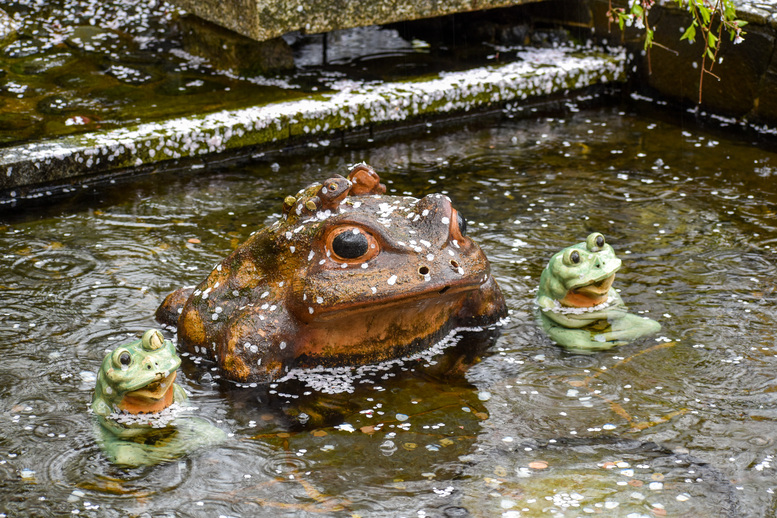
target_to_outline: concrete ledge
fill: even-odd
[[[199,17],[256,40],[263,41],[294,31],[313,34],[335,30],[435,17],[457,13],[517,5],[540,0],[379,0],[358,2],[343,0],[315,0],[303,2],[296,0],[169,0],[174,4]]]
[[[336,131],[365,128],[382,124],[484,109],[505,103],[535,99],[555,93],[564,93],[594,85],[626,81],[624,51],[609,54],[570,48],[528,49],[518,53],[520,61],[441,75],[413,81],[354,87],[329,94],[320,94],[300,100],[189,117],[5,148],[0,159],[0,197],[6,203],[27,196],[27,192],[48,184],[74,182],[78,177],[108,174],[113,171],[255,146],[280,147],[280,143],[296,137],[316,137],[324,141]]]

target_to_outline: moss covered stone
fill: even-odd
[[[527,49],[518,53],[518,60],[511,63],[431,76],[420,80],[365,85],[327,94],[317,94],[303,99],[142,124],[132,127],[95,132],[6,148],[0,158],[0,193],[16,196],[23,191],[57,182],[77,181],[72,179],[97,175],[189,157],[196,157],[250,148],[270,149],[290,139],[311,139],[326,140],[334,131],[343,132],[411,121],[420,117],[428,119],[483,109],[602,84],[625,80],[623,51],[608,54],[592,51],[582,52],[571,48]]]

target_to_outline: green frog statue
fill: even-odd
[[[158,330],[152,329],[145,332],[141,339],[118,348],[106,355],[98,373],[91,409],[99,424],[98,441],[109,460],[118,465],[131,466],[151,465],[181,457],[191,450],[221,442],[227,437],[223,431],[202,419],[186,415],[188,398],[182,387],[174,382],[181,362],[171,341],[166,341]]]
[[[651,319],[628,313],[622,299],[612,286],[616,272],[620,269],[622,263],[601,233],[591,233],[585,241],[566,248],[553,256],[542,273],[537,298],[539,319],[542,327],[552,340],[571,352],[586,353],[609,349],[659,331],[661,327],[659,323]]]

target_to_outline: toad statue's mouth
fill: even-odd
[[[167,376],[153,381],[141,388],[127,393],[118,405],[120,409],[133,414],[146,413],[154,413],[162,411],[173,403],[174,397],[173,387],[177,372],[173,372]]]
[[[581,286],[569,290],[564,298],[560,301],[563,306],[584,308],[591,307],[601,304],[607,301],[609,290],[614,281],[615,273],[603,279]]]

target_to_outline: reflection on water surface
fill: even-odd
[[[165,513],[178,516],[302,515],[419,516],[567,516],[600,512],[613,516],[774,515],[775,441],[775,287],[777,275],[777,154],[693,128],[607,109],[572,113],[560,118],[516,120],[362,150],[344,149],[337,155],[316,154],[269,163],[261,159],[229,169],[202,171],[106,187],[79,202],[6,218],[0,226],[2,306],[0,388],[0,506],[4,515],[64,515],[115,516]],[[511,309],[511,318],[482,361],[455,370],[415,363],[377,373],[350,393],[298,395],[293,386],[237,389],[221,382],[211,365],[185,360],[181,380],[202,416],[232,434],[223,446],[158,467],[119,470],[106,462],[95,443],[87,410],[96,371],[106,350],[134,338],[153,325],[153,312],[164,296],[177,286],[195,283],[251,232],[278,217],[284,196],[364,159],[374,166],[392,191],[420,196],[445,191],[469,221],[470,233],[486,252]],[[565,354],[539,332],[533,316],[533,300],[539,276],[550,255],[595,231],[603,232],[625,264],[615,282],[630,310],[662,322],[661,335],[591,356]],[[455,354],[436,359],[453,365]]]

